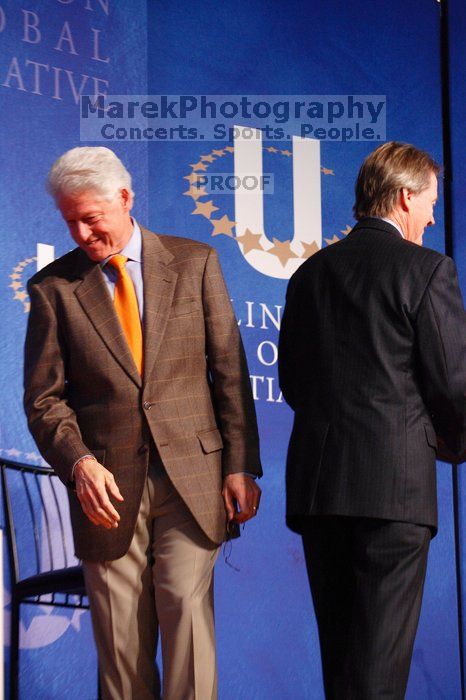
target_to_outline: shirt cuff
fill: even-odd
[[[73,464],[72,468],[71,477],[71,481],[74,482],[74,479],[75,469],[79,462],[86,458],[90,458],[94,460],[95,461],[97,461],[94,455],[92,454],[86,454],[82,456]]]

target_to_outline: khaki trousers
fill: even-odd
[[[95,638],[98,652],[103,700],[152,700],[160,697],[160,681],[155,661],[158,632],[160,628],[163,669],[163,700],[217,700],[217,684],[213,598],[213,568],[219,549],[202,532],[160,465],[150,467],[144,491],[134,536],[127,554],[118,560],[101,562],[83,562]]]

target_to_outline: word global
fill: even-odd
[[[43,16],[33,10],[18,8],[16,12],[11,11],[7,14],[0,4],[0,35],[12,34],[17,40],[17,54],[7,58],[4,51],[0,61],[0,83],[3,87],[42,96],[51,97],[55,100],[71,100],[77,105],[83,92],[96,95],[108,93],[109,81],[97,74],[100,66],[110,64],[111,60],[106,43],[104,30],[90,25],[98,15],[107,17],[109,13],[109,0],[83,0],[77,4],[72,0],[57,0],[58,5],[69,5],[74,4],[87,12],[89,28],[76,24],[76,10],[71,20],[61,20],[58,24],[50,19],[50,13]],[[56,65],[54,61],[44,62],[45,50],[53,50],[53,55],[66,57],[63,65]],[[73,70],[73,63],[80,62],[83,58],[89,60],[87,73]]]

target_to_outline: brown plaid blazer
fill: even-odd
[[[142,228],[144,300],[144,370],[142,379],[138,374],[117,317],[99,264],[93,262],[78,248],[53,262],[28,281],[31,306],[25,349],[25,408],[30,429],[41,453],[68,487],[76,555],[88,560],[112,560],[124,555],[132,539],[146,475],[151,447],[154,443],[169,477],[207,536],[217,544],[225,538],[226,518],[221,492],[223,475],[245,471],[261,476],[256,419],[246,361],[238,328],[215,251],[210,246],[184,238],[156,235]],[[84,514],[72,487],[72,467],[78,458],[90,452],[112,472],[125,500],[116,506],[121,516],[119,528],[109,531],[93,525]]]

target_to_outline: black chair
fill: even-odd
[[[6,460],[1,460],[2,487],[7,541],[11,576],[11,613],[10,700],[17,700],[19,683],[19,650],[20,608],[22,603],[72,608],[88,609],[82,565],[73,555],[71,530],[66,490],[52,469],[21,464]]]

